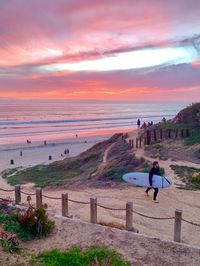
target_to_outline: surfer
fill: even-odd
[[[152,167],[149,173],[149,183],[150,185],[146,190],[145,192],[147,196],[148,194],[148,193],[152,188],[154,189],[153,200],[156,204],[157,203],[159,202],[156,200],[158,193],[159,190],[157,190],[159,189],[152,186],[152,179],[153,175],[157,175],[161,176],[160,171],[160,169],[158,161],[154,161],[152,165]]]

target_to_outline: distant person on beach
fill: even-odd
[[[78,138],[78,134],[76,134],[76,138]]]
[[[157,199],[158,191],[159,191],[158,188],[153,187],[152,181],[153,175],[157,175],[161,176],[160,169],[158,161],[154,161],[152,165],[152,167],[149,173],[149,182],[150,186],[147,188],[145,192],[148,197],[148,193],[152,188],[154,189],[153,200],[156,203],[158,203]]]
[[[137,120],[137,124],[138,130],[140,127],[141,122],[140,119]]]
[[[20,151],[20,157],[22,157],[23,153],[22,155],[22,151]]]
[[[69,155],[69,149],[68,148],[64,150],[64,154],[67,155]]]
[[[44,145],[48,144],[47,143],[45,139],[44,141]]]

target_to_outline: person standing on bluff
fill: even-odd
[[[137,120],[137,124],[138,130],[140,127],[140,123],[141,125],[140,119]]]
[[[161,176],[159,164],[157,161],[154,161],[151,169],[149,173],[149,183],[150,185],[146,190],[145,192],[147,196],[148,194],[148,193],[152,188],[154,189],[153,200],[156,203],[158,203],[157,199],[158,191],[159,191],[158,188],[154,187],[153,186],[152,181],[153,175],[157,175]]]

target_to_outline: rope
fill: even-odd
[[[90,202],[84,202],[73,200],[68,199],[68,201],[75,203],[84,204],[90,204]]]
[[[43,195],[42,196],[49,199],[61,200],[61,198],[54,197]]]
[[[112,210],[120,211],[124,211],[127,209],[122,208],[124,209],[120,208],[114,208],[108,207],[98,204],[96,205],[98,206],[105,209]]]
[[[147,218],[158,220],[170,220],[176,218],[174,217],[154,217],[146,215],[143,214],[136,211],[132,210],[132,212],[138,214],[140,216]]]
[[[0,200],[4,201],[5,203],[5,201],[8,202],[13,202],[13,200],[12,199],[8,199],[0,198]]]
[[[182,218],[183,221],[192,225],[200,227],[200,224],[195,223],[190,221],[188,221]]]
[[[5,192],[14,192],[16,190],[8,190],[0,188],[0,190],[4,191]]]
[[[37,194],[33,193],[28,193],[21,191],[22,194],[30,196],[35,196]]]

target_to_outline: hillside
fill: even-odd
[[[182,125],[186,125],[187,127],[194,128],[199,128],[200,126],[200,103],[195,103],[185,108],[178,113],[172,120],[173,123]]]
[[[144,159],[137,159],[124,139],[122,134],[115,134],[108,140],[98,143],[88,150],[75,157],[67,158],[61,161],[57,161],[47,165],[40,165],[21,170],[17,169],[3,172],[3,177],[12,185],[30,183],[34,183],[38,186],[42,187],[59,185],[74,186],[72,185],[101,187],[110,185],[114,182],[121,182],[121,176],[128,171],[150,169]]]

